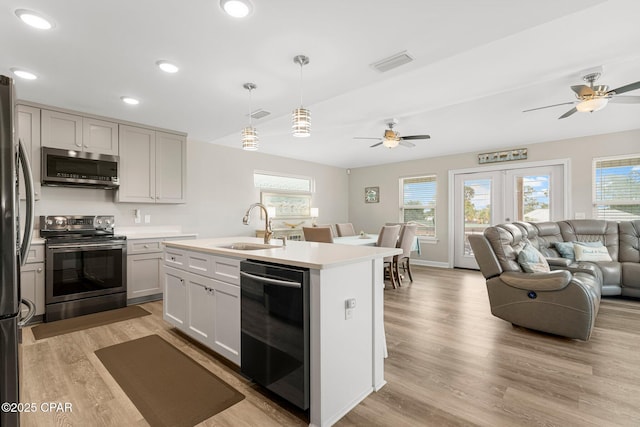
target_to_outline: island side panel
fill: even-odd
[[[374,271],[382,265],[375,260],[367,260],[337,267],[319,270],[311,270],[310,317],[311,324],[310,333],[310,391],[311,397],[310,420],[312,426],[329,426],[336,422],[374,390],[375,385],[383,383],[383,355],[381,345],[375,345],[373,336],[379,336],[381,329],[383,312],[374,314],[375,301],[382,297],[374,295],[382,290],[375,277]],[[350,319],[346,319],[345,301],[352,298],[357,300]],[[378,316],[380,321],[374,321]]]
[[[373,308],[372,314],[373,328],[373,352],[372,357],[373,379],[373,389],[376,391],[380,390],[386,383],[384,376],[384,361],[387,356],[387,348],[385,331],[384,326],[384,277],[383,258],[378,258],[373,260],[372,265],[372,279],[373,300],[372,304]]]

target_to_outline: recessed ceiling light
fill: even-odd
[[[221,0],[220,4],[224,11],[229,15],[236,18],[242,18],[247,16],[252,10],[252,6],[249,0]]]
[[[38,13],[36,12],[24,9],[19,9],[14,12],[23,22],[32,27],[39,29],[47,30],[52,28],[53,24],[47,19]]]
[[[163,71],[169,73],[175,73],[179,71],[179,67],[174,64],[169,62],[165,60],[160,60],[156,62],[157,66]]]
[[[12,68],[11,67],[11,71],[12,71],[14,75],[23,79],[30,80],[34,80],[38,78],[34,73],[22,69]]]
[[[122,96],[121,99],[124,103],[131,105],[137,105],[141,102],[137,99],[132,97],[126,96]]]

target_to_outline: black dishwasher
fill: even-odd
[[[241,262],[241,372],[252,380],[304,410],[309,409],[309,270],[305,269],[257,261],[250,260]]]

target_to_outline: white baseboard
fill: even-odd
[[[450,268],[449,264],[446,262],[439,262],[424,260],[417,259],[411,258],[410,263],[411,265],[424,266],[440,268]]]

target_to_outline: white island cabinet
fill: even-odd
[[[383,314],[383,257],[401,254],[401,249],[290,241],[284,246],[252,250],[229,249],[224,247],[237,242],[261,243],[262,239],[247,237],[234,237],[165,242],[165,320],[236,363],[240,364],[240,312],[239,263],[243,258],[310,269],[309,319],[310,323],[310,426],[331,426],[369,395],[384,385],[384,364],[385,344]],[[355,307],[347,313],[345,302],[355,299]],[[238,352],[238,359],[234,358],[233,350]]]
[[[200,252],[166,247],[165,252],[165,265],[164,269],[165,279],[164,319],[186,334],[207,346],[236,364],[240,364],[240,259],[236,258],[216,256]],[[165,242],[169,247],[172,242]]]

